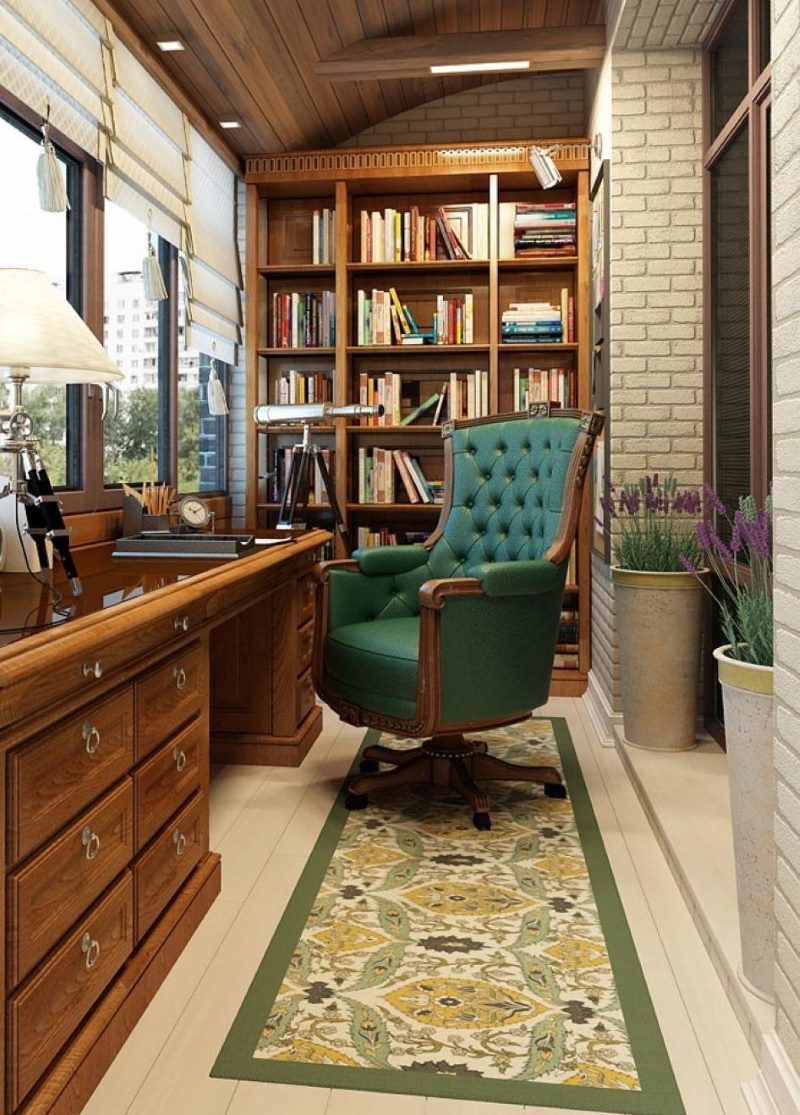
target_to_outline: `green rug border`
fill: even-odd
[[[210,1074],[219,1078],[522,1105],[555,1107],[629,1115],[686,1115],[595,816],[565,719],[561,717],[540,717],[552,723],[595,897],[604,896],[597,906],[641,1087],[639,1091],[465,1077],[407,1071],[261,1061],[241,1051],[254,1050],[318,891],[349,814],[344,805],[345,780],[272,939],[259,966]],[[355,772],[362,749],[378,740],[380,732],[368,730],[350,770]]]

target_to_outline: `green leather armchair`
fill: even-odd
[[[437,528],[424,545],[387,547],[356,551],[352,559],[319,564],[314,659],[317,692],[345,721],[401,736],[426,739],[419,748],[398,751],[378,744],[365,750],[361,774],[349,787],[348,808],[364,808],[371,792],[427,781],[459,792],[472,807],[476,828],[490,828],[489,802],[478,782],[493,779],[521,779],[540,782],[552,797],[566,794],[556,769],[518,766],[489,756],[484,742],[465,739],[463,734],[522,720],[548,699],[568,558],[577,527],[583,486],[602,415],[559,410],[550,415],[548,404],[533,404],[529,416],[510,415],[445,424],[445,500]],[[379,763],[389,763],[395,769],[379,772]]]

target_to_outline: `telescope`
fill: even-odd
[[[356,404],[339,406],[329,403],[311,403],[309,404],[282,404],[257,406],[253,413],[255,423],[259,426],[265,426],[272,423],[281,424],[304,423],[302,424],[323,423],[339,417],[356,419],[363,417],[381,417],[384,413],[384,407],[380,405],[371,406]]]

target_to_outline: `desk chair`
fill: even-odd
[[[425,741],[412,750],[397,750],[381,745],[369,746],[347,797],[348,808],[365,808],[370,793],[425,782],[458,792],[471,805],[475,827],[490,829],[489,801],[479,783],[486,780],[523,780],[541,783],[549,797],[564,797],[567,793],[555,768],[516,765],[491,756],[484,742],[465,739],[464,734],[520,721],[548,700],[569,553],[576,533],[584,482],[603,416],[534,404],[527,416],[511,415],[445,423],[445,498],[438,526],[424,545],[383,547],[357,551],[351,559],[317,565],[318,589],[315,636],[315,683],[320,696],[347,722]],[[379,763],[391,764],[393,769],[379,772]]]

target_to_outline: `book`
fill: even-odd
[[[439,423],[449,386],[448,382],[444,382],[441,389],[432,422],[433,425],[438,425]]]
[[[437,403],[440,397],[438,393],[434,393],[418,406],[409,414],[402,418],[399,425],[410,425],[413,421],[432,407]]]
[[[421,498],[418,490],[413,480],[408,466],[404,458],[402,450],[397,449],[393,451],[394,460],[403,485],[411,503],[419,503]]]

